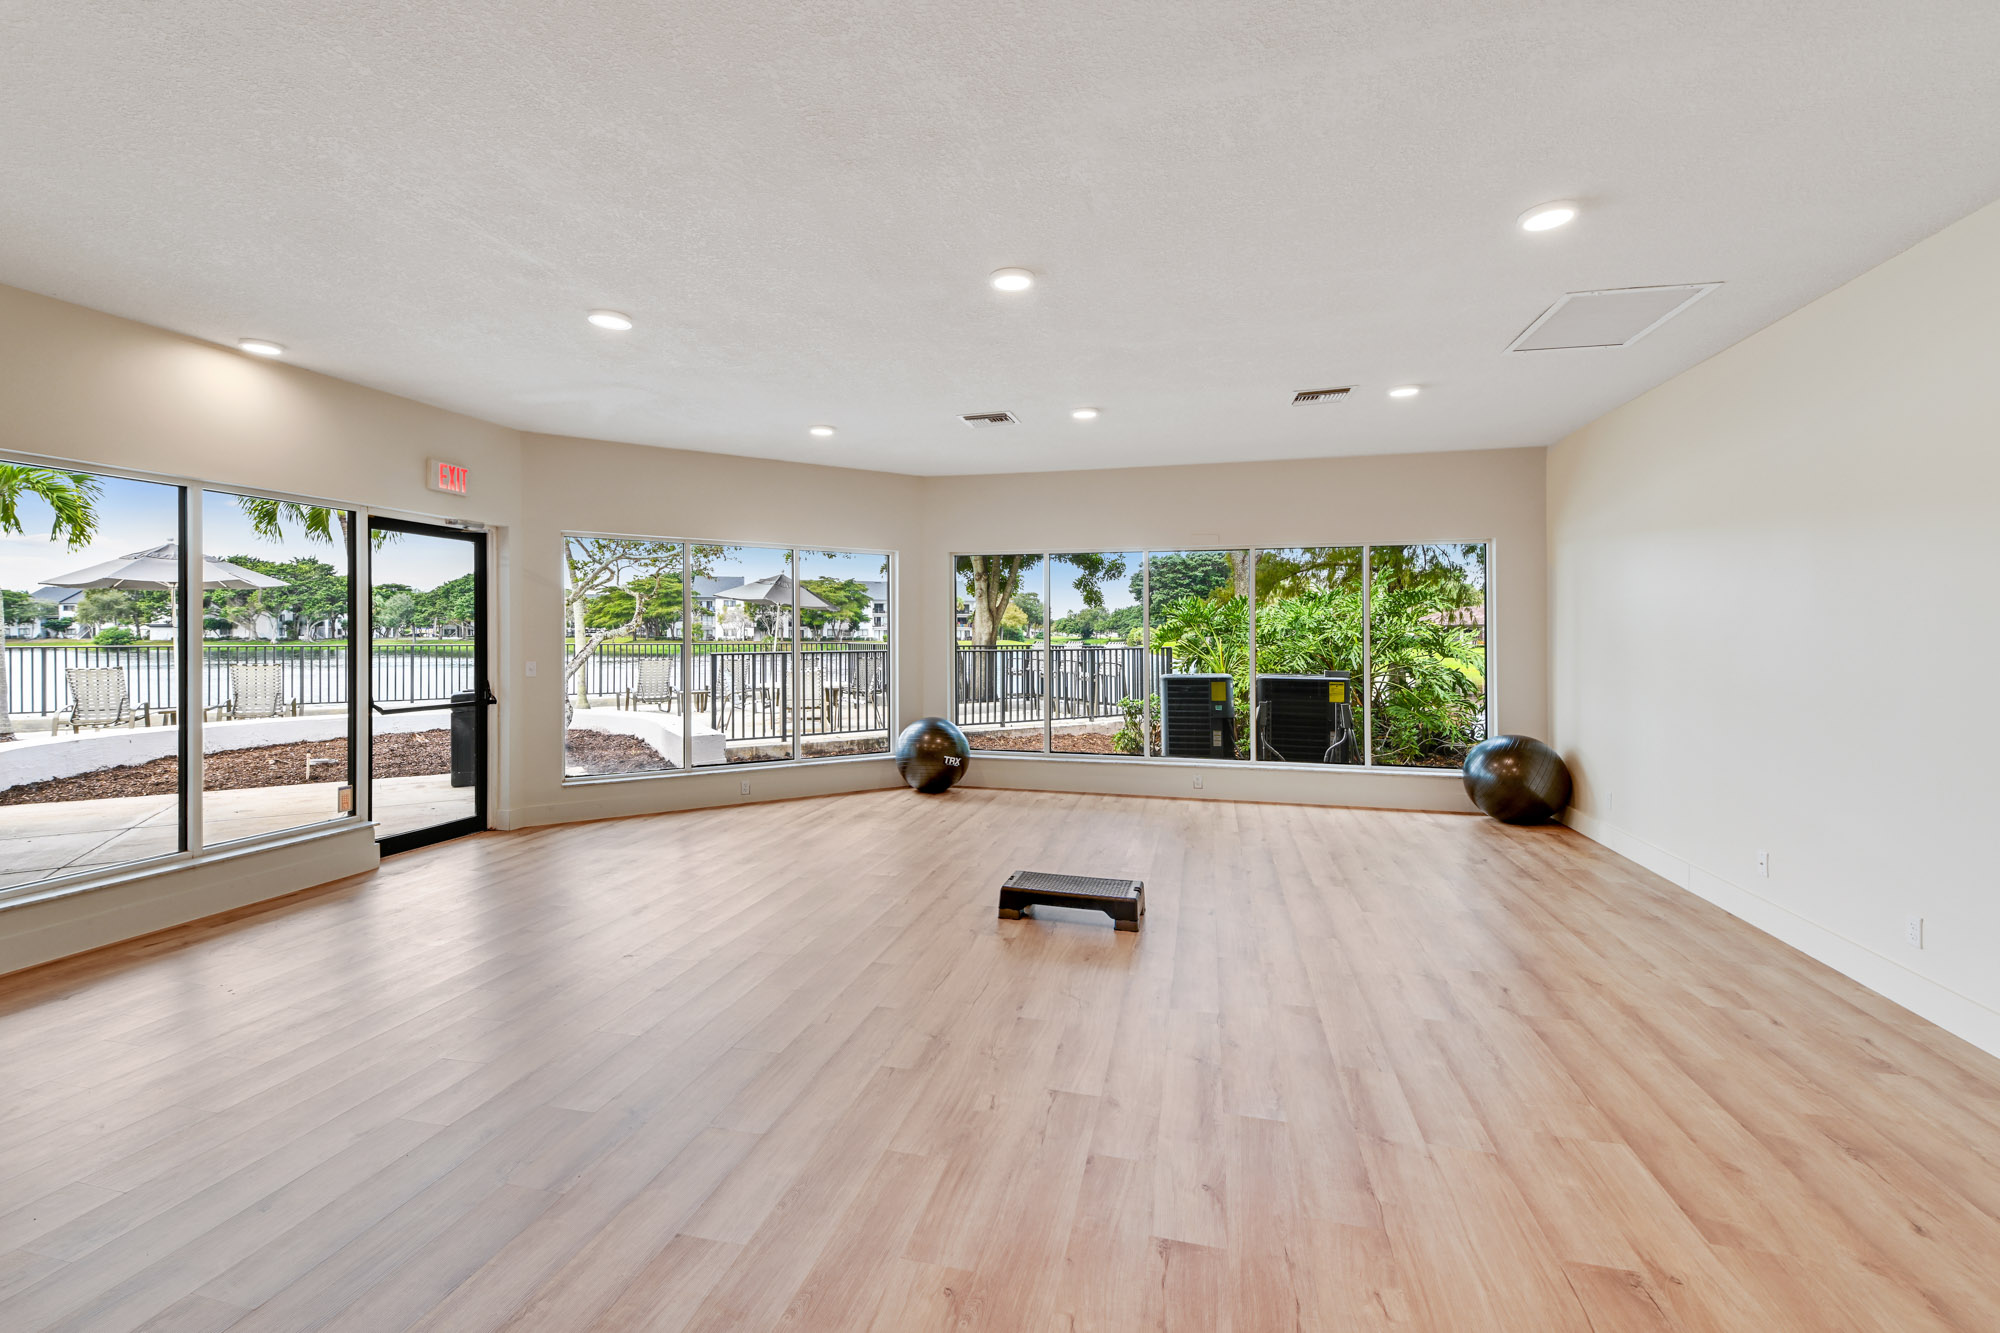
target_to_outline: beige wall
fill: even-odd
[[[1993,664],[2000,659],[2000,566],[2000,204],[1988,208],[1571,436],[1549,454],[1554,730],[1579,779],[1576,826],[1991,1051],[2000,1052],[2000,888],[1992,837],[2000,791],[1990,753]],[[1907,916],[1925,917],[1924,948],[1904,942]]]
[[[562,533],[572,531],[826,549],[894,550],[902,567],[921,541],[920,478],[530,434],[525,440],[523,481],[528,503],[514,545],[519,635],[508,665],[508,689],[520,705],[510,713],[507,728],[518,748],[506,820],[514,826],[893,785],[900,780],[887,758],[564,785],[561,778]],[[898,586],[892,606],[893,684],[907,717],[920,693],[919,634],[905,632],[912,604]],[[526,660],[539,662],[534,680],[523,675]]]
[[[951,553],[1489,541],[1492,614],[1488,648],[1497,728],[1546,736],[1546,602],[1543,449],[1513,450],[930,479],[925,496],[926,552],[917,587],[926,631],[924,712],[948,716],[953,592],[949,560]],[[1193,789],[1194,770],[1181,763],[1104,760],[1043,761],[978,755],[967,780],[976,785],[1470,811],[1459,775],[1280,771],[1201,766],[1202,790]]]
[[[0,286],[0,448],[125,468],[178,474],[373,506],[505,526],[518,514],[521,436],[509,429],[22,291]],[[422,461],[429,454],[471,466],[475,489],[467,498],[449,497],[424,489]]]
[[[948,711],[951,551],[1011,546],[1118,549],[1225,543],[1308,544],[1485,540],[1494,543],[1493,671],[1501,726],[1545,730],[1541,450],[989,478],[927,479],[524,434],[22,291],[0,288],[0,447],[16,453],[298,494],[414,516],[460,519],[492,528],[496,593],[495,690],[503,701],[495,734],[492,818],[500,828],[897,784],[886,758],[567,786],[561,780],[561,533],[571,530],[896,552],[897,720]],[[316,855],[312,843],[276,847],[0,911],[0,971],[299,889],[373,864],[366,838],[340,837]],[[1209,772],[1205,795],[1464,810],[1456,775]],[[1093,765],[981,759],[973,781],[1054,788],[1194,795],[1181,766],[1117,761]],[[433,455],[471,466],[472,495],[445,497],[424,489],[422,460]]]
[[[0,286],[0,448],[24,454],[165,474],[494,525],[501,551],[519,510],[520,438],[515,431],[18,290]],[[0,908],[0,972],[277,896],[370,868],[376,861],[373,839],[357,828],[353,833],[256,850],[160,874],[123,878],[86,892]],[[464,498],[445,497],[424,489],[422,463],[431,454],[466,463],[474,470],[474,494]]]

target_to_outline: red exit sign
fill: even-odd
[[[431,458],[427,463],[428,472],[426,485],[430,490],[462,496],[468,494],[469,470],[464,466]]]

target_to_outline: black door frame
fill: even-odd
[[[489,708],[498,702],[491,691],[488,664],[487,532],[373,515],[369,519],[370,534],[377,530],[468,542],[473,551],[474,646],[473,691],[477,698],[469,705],[438,704],[387,708],[372,702],[369,726],[370,772],[369,814],[374,817],[373,715],[423,711],[452,711],[462,706],[474,709],[474,815],[378,839],[379,854],[388,856],[488,829],[488,750]],[[371,559],[368,593],[370,604],[368,649],[372,655],[373,633],[372,602],[376,577]]]

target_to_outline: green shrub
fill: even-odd
[[[126,646],[138,642],[137,637],[128,629],[114,626],[102,630],[91,640],[95,646]]]

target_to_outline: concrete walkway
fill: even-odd
[[[0,889],[171,854],[179,848],[178,798],[172,794],[0,807]],[[336,818],[338,783],[317,783],[265,788],[206,792],[203,801],[206,844],[214,845]],[[383,836],[469,816],[475,808],[472,788],[451,788],[446,774],[384,779],[375,784],[376,817]]]

